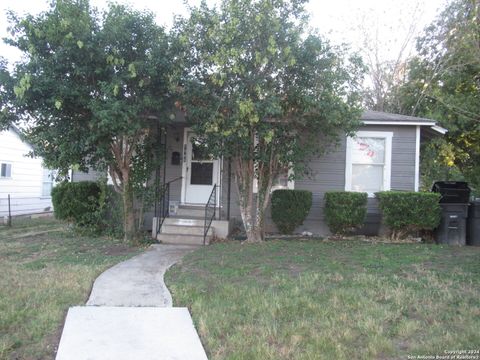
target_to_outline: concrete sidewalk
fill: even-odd
[[[171,296],[163,281],[163,275],[168,268],[197,247],[176,245],[153,245],[148,251],[109,269],[99,276],[94,284],[87,306],[69,308],[56,358],[58,360],[136,360],[175,360],[203,360],[207,358],[187,308],[172,308]]]
[[[70,308],[67,317],[56,359],[61,360],[169,360],[207,360],[207,358],[187,308],[133,307],[106,307],[86,306]]]
[[[179,245],[152,245],[148,251],[131,259],[118,264],[107,270],[98,277],[95,282],[89,299],[86,305],[107,306],[149,306],[172,307],[172,302],[171,295],[164,283],[163,277],[167,269],[178,261],[186,254],[198,248],[197,246]]]

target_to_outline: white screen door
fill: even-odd
[[[185,185],[185,195],[184,202],[194,204],[206,204],[215,183],[217,183],[219,167],[219,159],[213,159],[209,153],[207,147],[198,140],[193,133],[187,132],[185,173],[184,181]]]

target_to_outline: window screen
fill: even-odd
[[[11,176],[11,164],[3,163],[1,163],[0,168],[0,177],[5,178],[10,178]]]

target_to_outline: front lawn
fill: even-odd
[[[61,329],[67,309],[73,305],[83,305],[88,298],[94,279],[105,269],[137,253],[138,249],[127,246],[116,240],[98,237],[80,236],[66,229],[64,224],[51,219],[27,220],[16,222],[12,228],[0,225],[0,359],[52,359],[61,333]]]
[[[188,306],[210,359],[405,359],[410,355],[428,355],[443,354],[447,350],[480,349],[480,248],[468,247],[463,248],[420,244],[375,244],[357,241],[327,242],[319,240],[297,241],[274,240],[258,245],[243,245],[233,242],[208,246],[186,256],[181,264],[173,267],[167,274],[166,279],[176,306]]]

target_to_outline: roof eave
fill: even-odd
[[[362,120],[363,124],[368,125],[391,125],[410,126],[414,126],[418,125],[423,126],[436,126],[435,122],[419,121],[389,121],[369,120]]]

